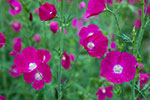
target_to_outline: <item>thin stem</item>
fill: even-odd
[[[136,100],[134,99],[135,97],[135,79],[133,79],[132,88],[132,100]]]
[[[121,30],[119,25],[117,15],[112,11],[106,7],[106,11],[107,11],[114,15],[117,26],[119,32],[121,35]]]
[[[61,20],[60,18],[61,27],[60,40],[60,46],[59,44],[60,49],[59,62],[58,75],[58,100],[61,100],[62,96],[61,85],[61,61],[63,49],[63,2],[65,1],[61,0],[61,9],[60,7],[61,15]]]

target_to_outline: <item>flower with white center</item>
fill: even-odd
[[[30,63],[29,65],[29,69],[32,70],[33,70],[37,67],[36,63]]]
[[[87,46],[89,49],[93,49],[94,46],[95,48],[95,46],[93,42],[89,42]]]
[[[113,69],[114,73],[118,74],[122,73],[123,69],[124,68],[120,65],[115,65]]]

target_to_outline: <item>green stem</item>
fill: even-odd
[[[135,97],[135,79],[133,79],[132,88],[132,100],[136,100],[134,99]]]
[[[60,7],[61,15],[61,20],[60,18],[61,27],[60,40],[60,46],[59,44],[60,50],[60,54],[59,61],[58,74],[58,100],[61,100],[62,96],[61,85],[61,61],[63,49],[63,2],[65,1],[61,0],[61,9]]]
[[[114,15],[117,26],[119,32],[121,35],[121,30],[119,25],[117,15],[112,11],[106,7],[106,11],[107,11]]]
[[[144,0],[141,0],[141,4],[142,8],[141,6],[142,10],[142,16],[141,17],[142,25],[139,32],[138,38],[136,42],[135,49],[136,47],[136,52],[138,52],[139,48],[140,48],[143,37],[144,33],[144,29],[145,19],[145,17],[143,16],[146,16],[146,12],[145,15],[144,14],[144,4],[145,6]]]

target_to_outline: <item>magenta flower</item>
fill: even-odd
[[[113,34],[111,37],[111,39],[112,41],[115,37]]]
[[[150,16],[150,5],[148,5],[147,14],[148,15]],[[140,8],[138,11],[138,12],[141,17],[142,12]],[[144,14],[146,11],[146,4],[144,8]]]
[[[94,34],[94,33],[103,34],[101,33],[103,32],[99,31],[99,27],[97,25],[91,24],[87,26],[87,29],[86,27],[82,27],[82,28],[79,33],[80,39],[80,43],[83,47],[84,45],[84,40],[88,37]]]
[[[128,0],[129,3],[133,5],[136,3],[136,0]]]
[[[35,39],[33,40],[37,43],[40,43],[41,39],[39,34],[35,34],[33,38]]]
[[[150,74],[148,73],[141,74],[143,73],[141,73],[139,78],[140,82],[140,88],[143,88],[143,85],[147,83],[149,80]]]
[[[32,21],[33,19],[33,17],[32,13],[29,13],[29,20]]]
[[[67,34],[68,33],[67,30],[64,29],[64,34]]]
[[[113,0],[107,0],[108,5],[113,5]]]
[[[116,0],[117,3],[120,3],[124,0]]]
[[[106,78],[107,80],[116,84],[120,84],[124,82],[128,82],[134,78],[135,77],[136,67],[137,61],[135,57],[130,54],[129,54],[126,52],[121,53],[120,51],[110,51],[102,61],[101,64],[101,71],[100,75]]]
[[[39,13],[39,9],[34,9],[35,14],[38,14]]]
[[[18,14],[22,11],[22,6],[20,2],[15,0],[11,1],[10,4],[11,8],[9,9],[9,13],[13,16],[17,15]]]
[[[13,50],[10,52],[10,56],[13,56],[17,54],[21,51],[22,45],[22,39],[19,37],[15,37],[17,38],[14,38],[13,42],[14,42],[13,46]]]
[[[105,0],[89,0],[88,5],[88,7],[86,11],[86,16],[87,18],[93,16],[97,15],[105,10]]]
[[[10,25],[12,28],[14,32],[17,32],[21,31],[22,26],[20,22],[16,20],[12,21]]]
[[[116,49],[116,42],[111,42],[110,47],[112,49]]]
[[[87,51],[91,57],[97,57],[99,60],[102,56],[103,57],[107,50],[108,45],[108,41],[107,37],[106,37],[102,34],[95,34],[97,33],[94,34],[90,36],[84,40],[84,47]]]
[[[72,25],[75,29],[77,27],[78,19],[76,18],[75,17],[72,21]]]
[[[135,20],[133,24],[135,27],[135,28],[139,29],[141,26],[141,20]]]
[[[64,68],[64,69],[68,70],[71,66],[71,63],[69,55],[68,56],[67,52],[63,52],[62,54],[63,56],[61,61],[62,65]]]
[[[50,29],[55,35],[58,30],[60,28],[58,26],[58,22],[53,21],[51,22],[50,23]]]
[[[79,5],[80,10],[81,9],[86,7],[86,5],[84,1],[82,1]]]
[[[5,97],[4,96],[0,96],[0,100],[5,100]]]
[[[113,85],[111,85],[107,87],[103,87],[99,88],[96,94],[98,96],[98,100],[105,100],[105,97],[108,97],[110,100],[113,96]]]
[[[5,45],[6,39],[4,35],[0,32],[0,48],[1,48]]]
[[[75,55],[73,54],[71,54],[69,55],[71,60],[74,62],[75,58]]]
[[[13,77],[17,77],[21,75],[21,73],[20,73],[15,69],[18,68],[14,65],[12,66],[11,67],[9,70],[10,75]]]
[[[28,73],[24,73],[23,75],[25,82],[29,84],[34,83],[32,85],[34,89],[38,90],[42,88],[44,85],[44,83],[50,83],[52,78],[52,75],[49,65],[45,63],[41,63],[43,64],[40,64],[38,68],[36,69],[38,70],[33,70],[32,72]]]
[[[51,4],[47,2],[39,8],[39,12],[40,20],[43,21],[47,21],[52,19],[56,16],[57,12],[57,11],[54,5]]]
[[[33,47],[26,47],[28,48],[24,48],[21,53],[23,54],[21,55],[22,54],[17,54],[14,59],[14,62],[17,67],[17,68],[16,70],[21,73],[21,72],[25,73],[26,72],[31,72],[36,69],[40,67],[38,66],[42,63],[46,63],[51,59],[51,55],[49,51],[47,50],[42,49],[38,49],[36,52],[36,49]]]

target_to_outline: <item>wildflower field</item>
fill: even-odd
[[[0,0],[0,100],[150,100],[150,24],[150,0]]]

